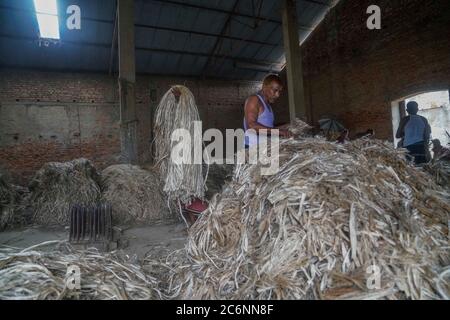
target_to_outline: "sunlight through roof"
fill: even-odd
[[[34,0],[35,9],[41,38],[54,39],[60,39],[59,26],[58,14],[57,5],[57,0]]]

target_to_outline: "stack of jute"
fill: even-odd
[[[117,224],[151,224],[161,222],[170,218],[169,207],[162,194],[160,183],[159,176],[155,170],[146,170],[138,166],[123,164],[110,166],[102,171],[102,199],[112,205],[113,213],[113,222]]]
[[[43,225],[68,225],[69,219],[69,213],[71,205],[76,204],[89,206],[97,203],[100,197],[100,178],[93,164],[88,159],[77,159],[72,161],[63,163],[53,162],[46,163],[33,177],[30,183],[29,188],[31,193],[28,202],[34,213],[33,221],[38,224]]]
[[[450,196],[430,179],[428,174],[408,163],[403,153],[397,151],[388,143],[376,140],[363,139],[344,144],[336,144],[323,139],[307,137],[299,140],[282,140],[280,147],[280,166],[274,175],[261,176],[261,164],[236,166],[233,181],[227,184],[220,196],[213,200],[207,213],[203,215],[191,229],[186,250],[171,255],[167,261],[172,269],[168,290],[173,297],[197,299],[446,299],[450,297],[448,282],[450,258],[448,223],[450,208]]]

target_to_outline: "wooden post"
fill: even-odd
[[[407,115],[406,112],[406,101],[404,100],[399,102],[399,107],[400,119],[401,119]]]
[[[119,86],[120,108],[121,134],[121,151],[123,160],[132,164],[137,164],[138,160],[137,137],[137,124],[135,98],[135,52],[134,29],[134,0],[118,0],[118,28],[119,60]]]
[[[289,106],[291,123],[296,118],[300,118],[304,120],[309,120],[310,116],[307,113],[306,109],[304,88],[303,83],[302,60],[300,47],[299,30],[297,18],[296,4],[295,0],[283,0],[282,16],[284,44],[286,59],[286,67],[288,86]]]

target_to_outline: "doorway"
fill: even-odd
[[[392,109],[392,119],[394,144],[397,146],[399,141],[395,136],[401,118],[407,115],[406,108],[407,103],[411,101],[416,101],[419,105],[419,110],[418,114],[426,118],[431,126],[431,139],[439,139],[444,147],[450,145],[450,93],[449,89],[444,91],[438,91],[416,94],[399,100],[393,101],[391,105]]]

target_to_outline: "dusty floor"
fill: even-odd
[[[120,237],[120,241],[123,245],[121,248],[125,253],[131,256],[136,255],[136,258],[140,260],[148,251],[162,248],[169,249],[170,251],[183,248],[187,237],[186,225],[179,223],[171,223],[152,226],[126,228],[122,226],[122,233]],[[5,245],[20,248],[25,248],[48,241],[57,240],[68,240],[68,230],[61,228],[53,228],[34,227],[22,229],[0,232],[0,246]]]

